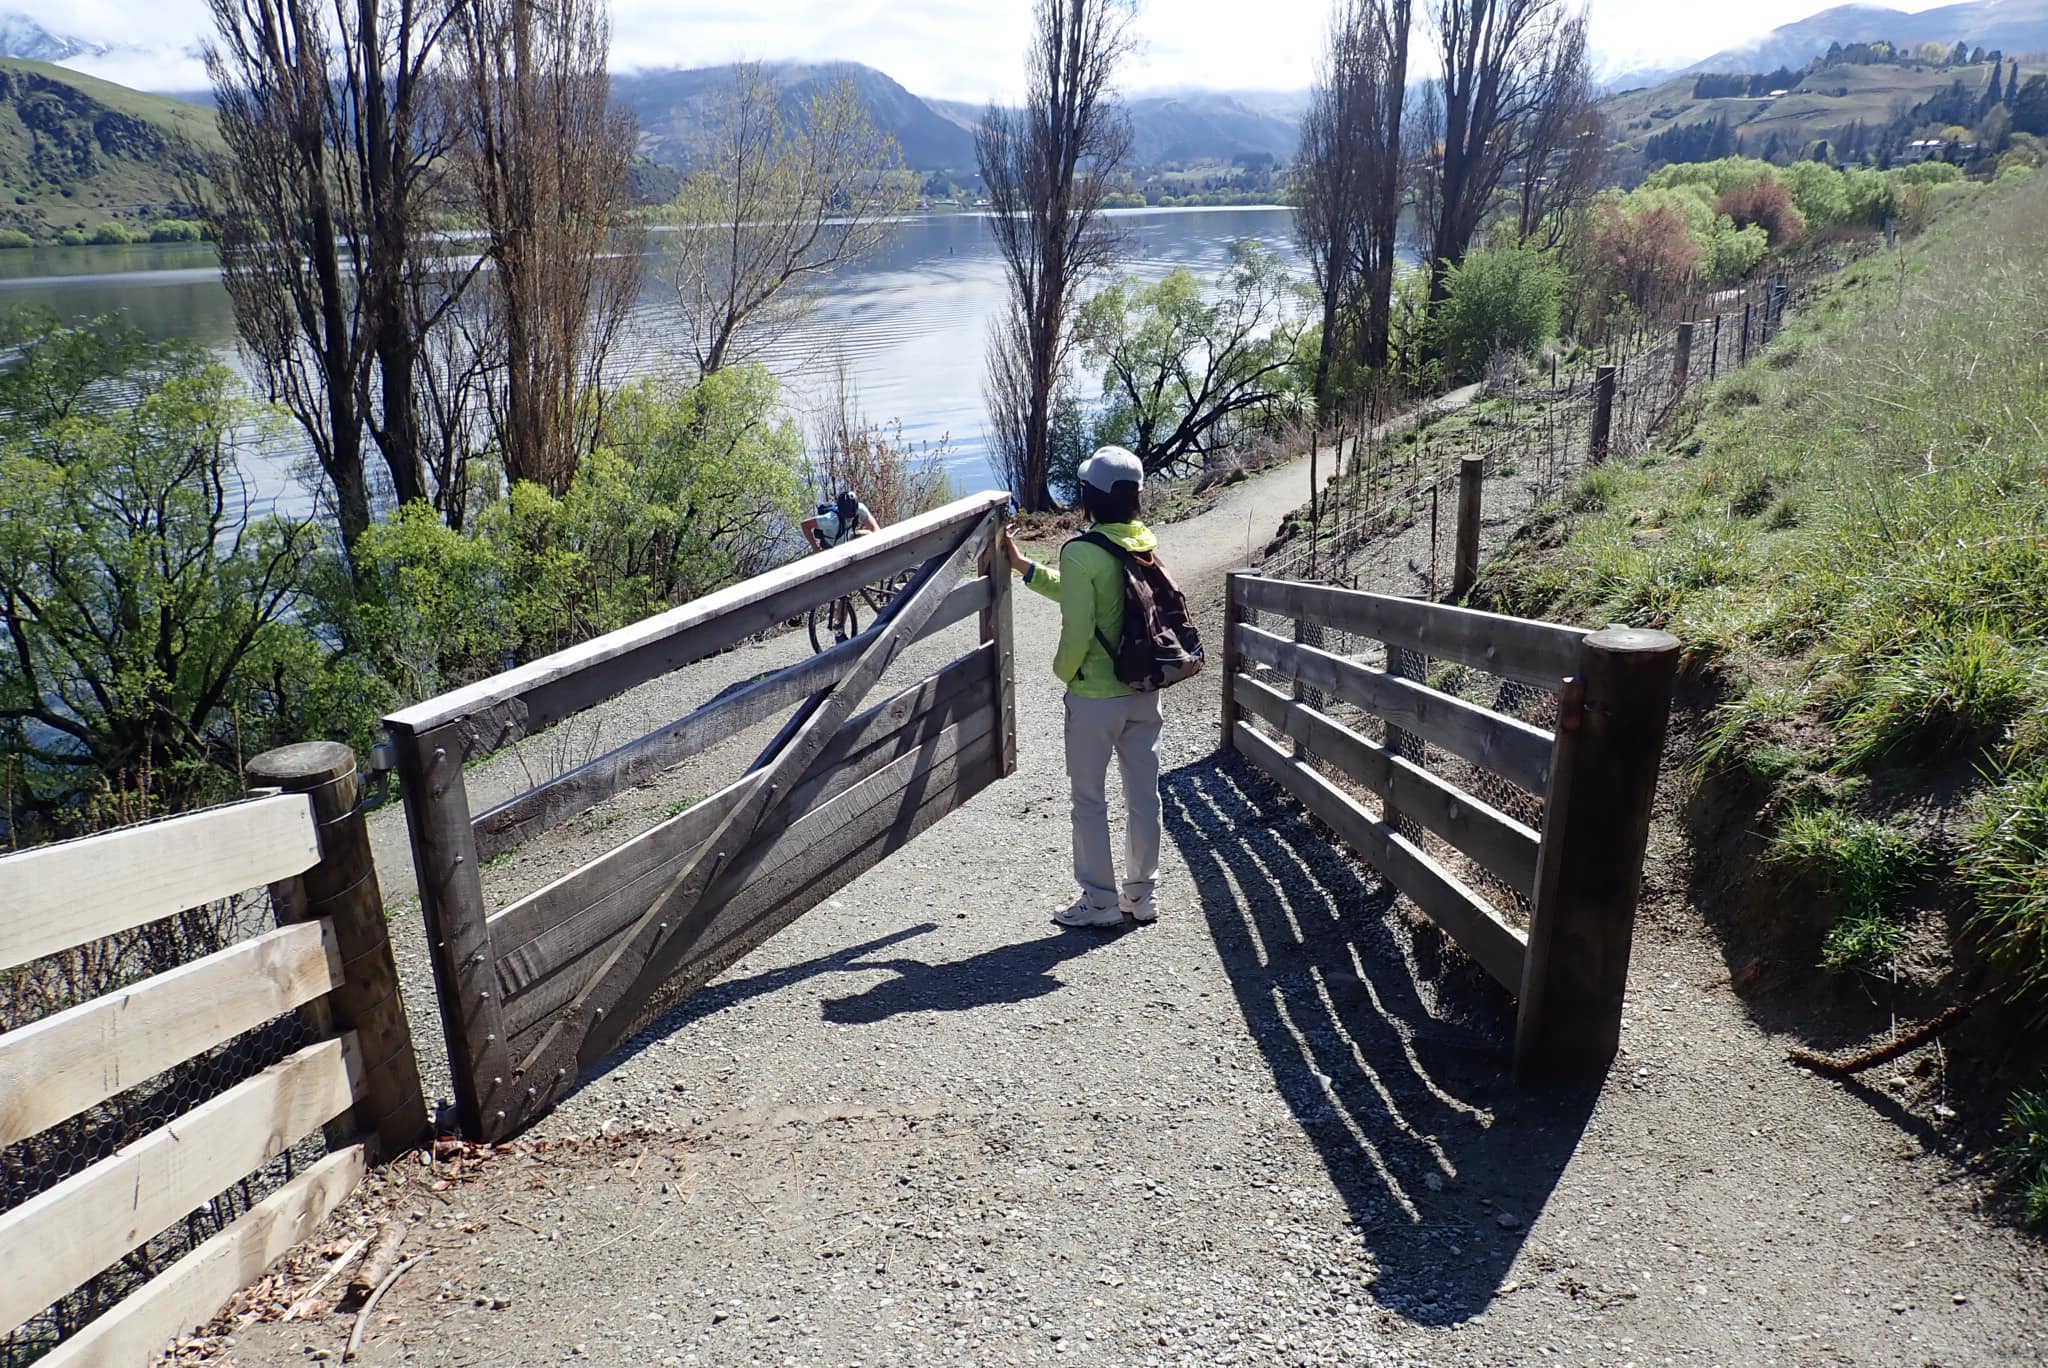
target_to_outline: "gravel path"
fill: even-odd
[[[412,1212],[429,1259],[382,1300],[361,1363],[992,1364],[2039,1364],[2048,1354],[2048,1280],[2040,1248],[1975,1215],[1982,1194],[1934,1135],[1900,1124],[1882,1089],[1831,1085],[1793,1068],[1735,1000],[1716,949],[1686,918],[1652,918],[1639,935],[1622,1057],[1599,1094],[1522,1096],[1504,1074],[1512,1004],[1418,929],[1386,889],[1217,744],[1214,675],[1168,695],[1168,843],[1158,925],[1119,936],[1057,930],[1046,918],[1070,896],[1057,688],[1044,669],[1058,621],[1053,605],[1018,596],[1020,770],[687,1002],[537,1127],[535,1152],[497,1156],[432,1196],[398,1170],[336,1224]],[[1222,581],[1304,496],[1305,462],[1229,490],[1210,512],[1165,530],[1165,553],[1213,625]],[[239,1361],[276,1365],[339,1352],[348,1316],[243,1326],[230,1350]],[[787,640],[711,662],[635,705],[651,720],[804,647]],[[517,889],[618,839],[602,812],[558,846],[491,869],[493,883]],[[407,991],[432,1016],[415,934],[406,933]],[[620,823],[674,801],[674,785],[624,799]],[[418,921],[394,896],[395,926]]]

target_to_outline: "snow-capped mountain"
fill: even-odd
[[[60,64],[79,57],[104,57],[114,50],[110,45],[51,31],[35,20],[21,14],[0,14],[0,55]]]

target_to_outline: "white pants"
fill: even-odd
[[[1108,699],[1065,696],[1065,748],[1072,795],[1072,844],[1075,875],[1085,901],[1095,909],[1117,907],[1119,890],[1133,901],[1151,895],[1156,881],[1161,847],[1161,802],[1159,792],[1163,720],[1158,692]],[[1106,793],[1107,770],[1113,755],[1120,765],[1126,813],[1124,878],[1119,886],[1113,861]]]

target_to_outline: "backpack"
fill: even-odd
[[[1099,532],[1091,531],[1075,539],[1107,550],[1119,560],[1123,571],[1125,598],[1121,643],[1112,643],[1098,626],[1095,634],[1111,659],[1118,679],[1138,692],[1157,691],[1191,678],[1204,668],[1204,652],[1198,630],[1188,613],[1186,599],[1155,554],[1136,555]]]

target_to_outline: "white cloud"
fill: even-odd
[[[614,0],[615,52],[621,67],[700,66],[742,58],[859,61],[885,71],[915,92],[974,101],[1015,97],[1022,89],[1020,54],[1029,18],[1024,0]],[[1293,90],[1309,83],[1330,0],[1142,0],[1138,30],[1143,45],[1126,70],[1126,87],[1134,91],[1181,87]],[[1661,0],[1591,0],[1595,44],[1613,67],[1705,55],[1826,7],[1826,0],[1718,0],[1710,5],[1680,5]],[[211,23],[203,0],[0,0],[58,32],[177,55],[203,41]],[[189,87],[197,77],[196,63],[170,58],[153,64],[127,60],[98,65],[107,77],[164,88]],[[1941,0],[1890,0],[1898,9],[1925,10]]]

